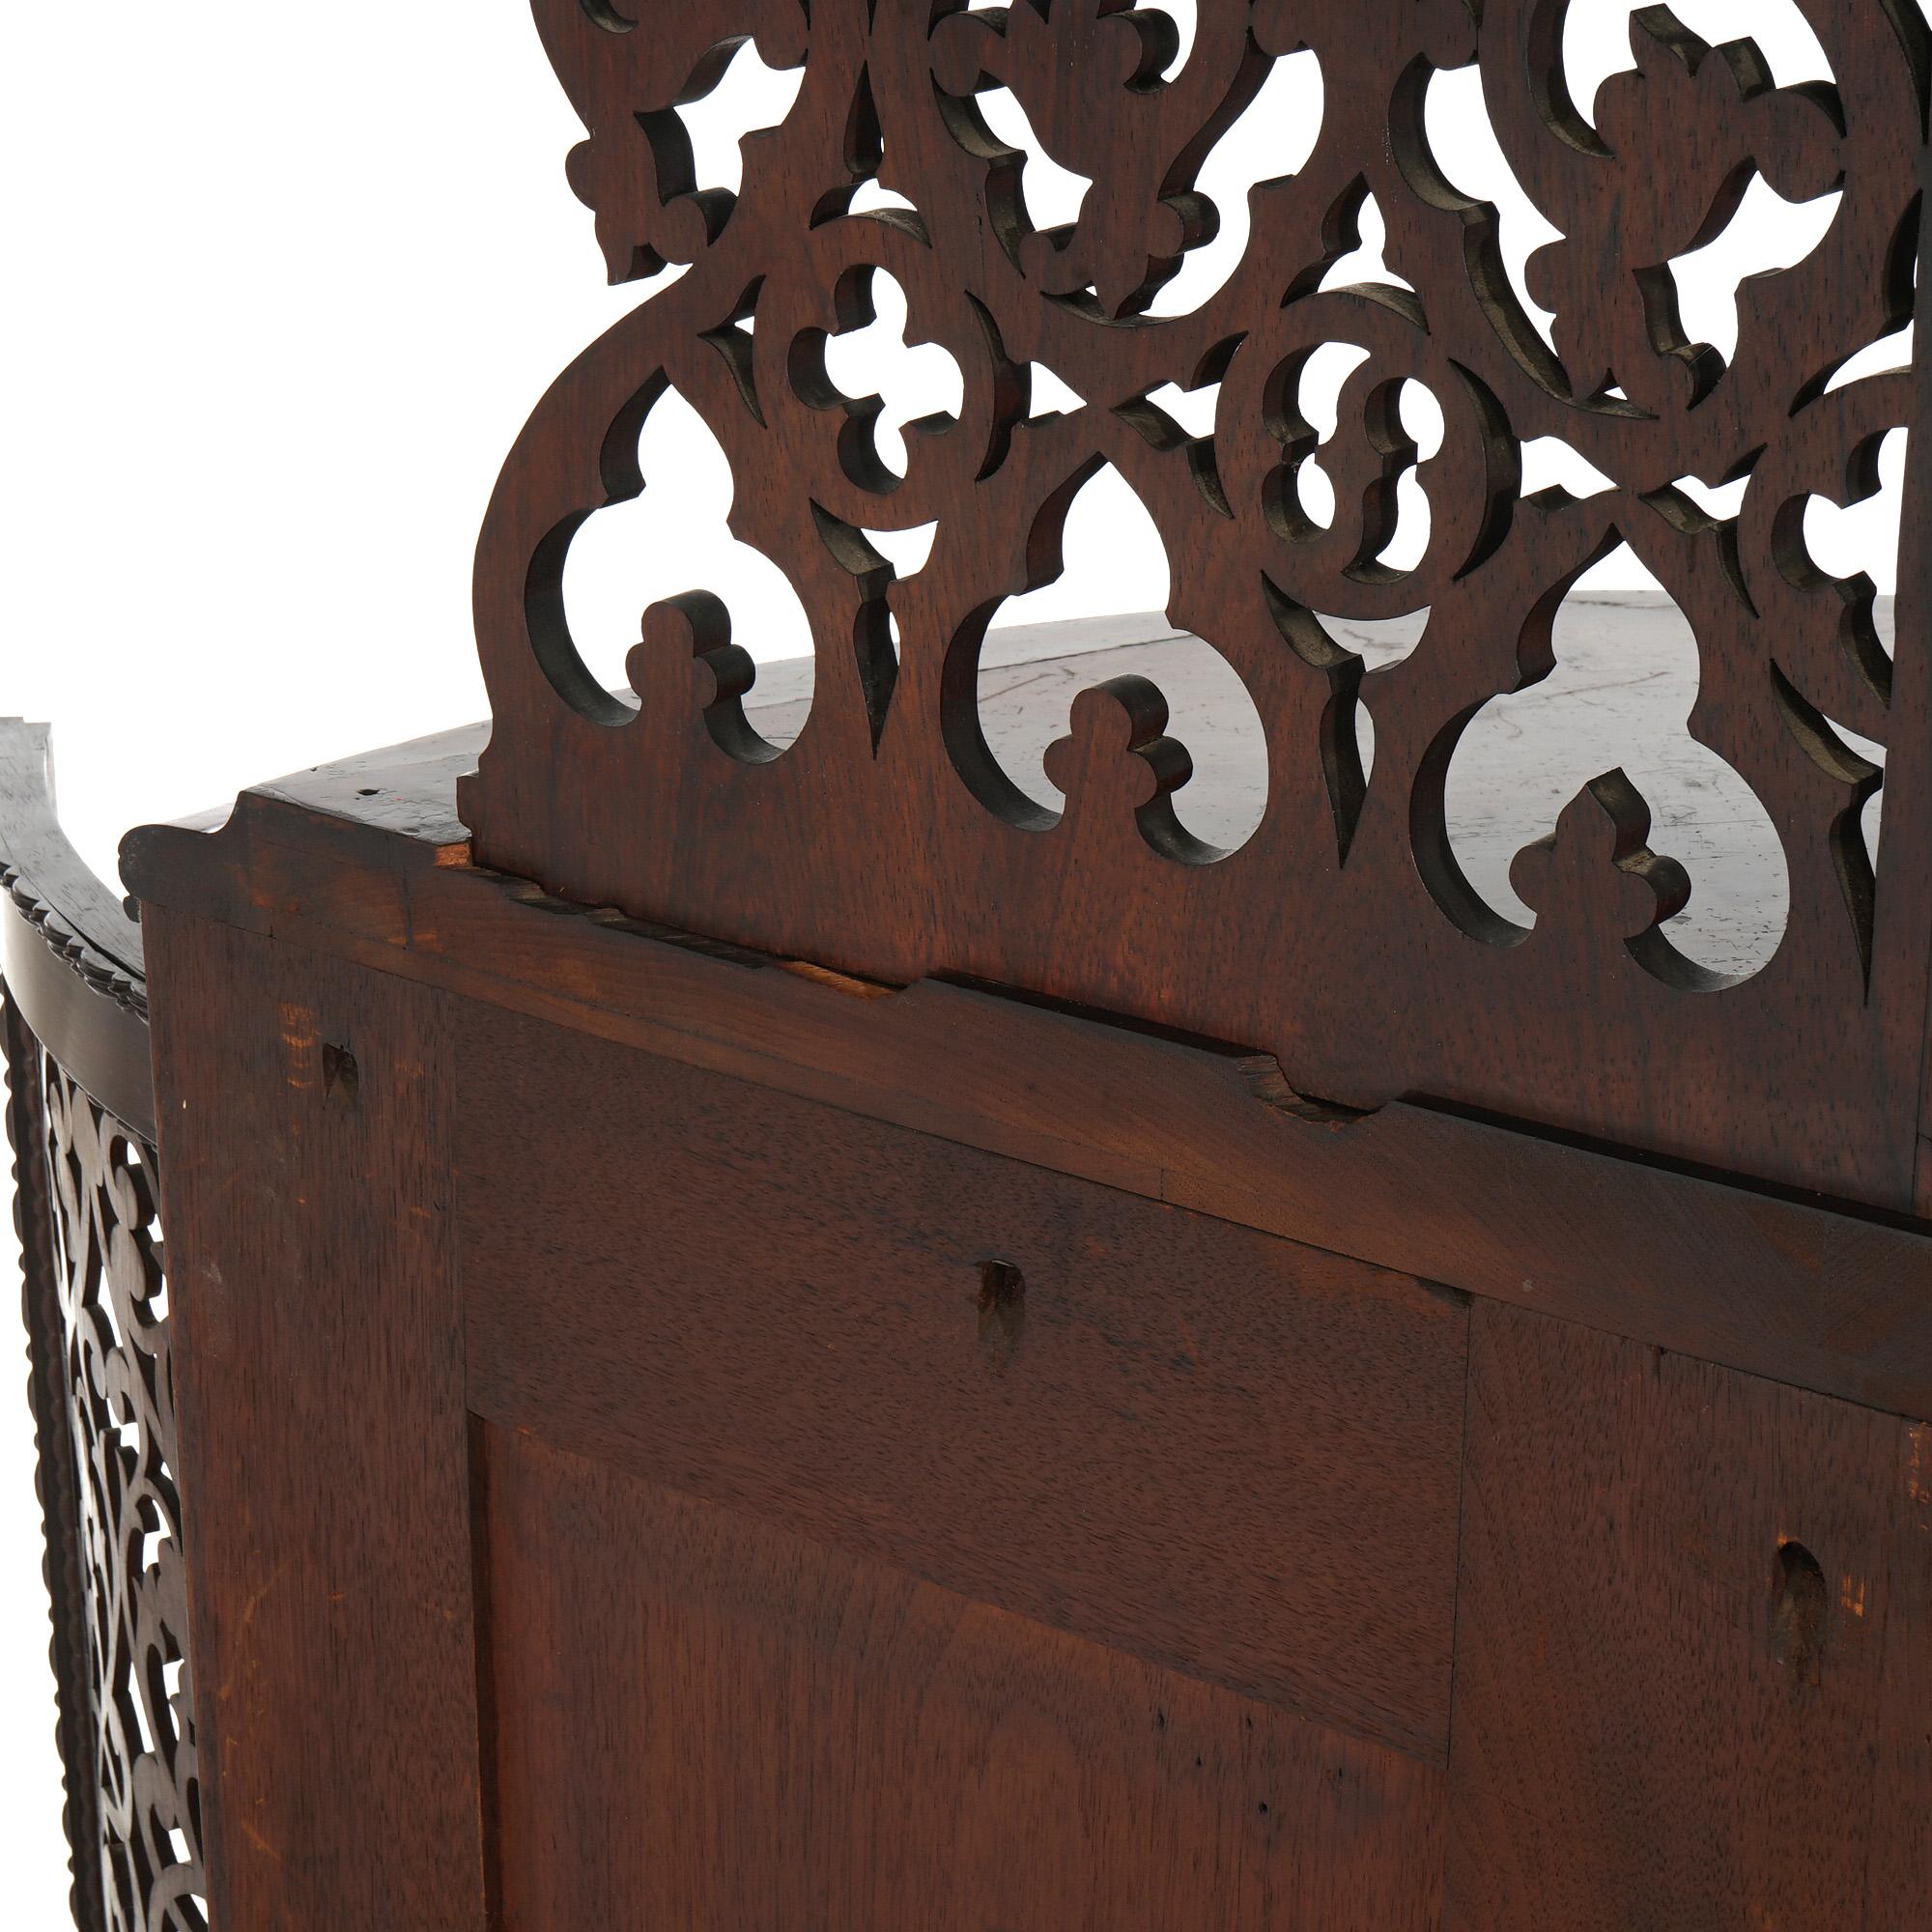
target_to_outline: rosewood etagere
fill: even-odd
[[[10,1049],[79,1889],[124,1887],[105,1922],[318,1932],[553,1932],[600,1925],[747,1932],[1748,1932],[1818,1924],[1904,1932],[1932,1918],[1932,869],[1925,452],[1908,459],[1896,610],[1813,556],[1806,506],[1872,497],[1886,437],[1925,421],[1924,361],[1871,376],[1855,358],[1912,321],[1924,210],[1932,34],[1906,0],[1795,0],[1830,74],[1782,85],[1750,41],[1711,46],[1662,7],[1634,16],[1634,66],[1578,103],[1564,80],[1565,0],[1203,0],[1184,55],[1170,9],[1053,0],[977,10],[882,0],[535,0],[538,30],[589,134],[568,163],[614,277],[650,286],[537,406],[492,501],[475,566],[476,625],[492,722],[247,790],[218,829],[146,827],[123,846],[139,926],[73,872],[29,795],[44,746],[14,737]],[[1567,623],[1635,663],[1657,611],[1588,606],[1586,572],[1626,545],[1697,640],[1693,740],[1758,801],[1782,894],[1733,961],[1687,946],[1686,903],[1726,883],[1619,767],[1597,772],[1504,867],[1530,918],[1488,890],[1451,797],[1484,707],[1550,674]],[[811,667],[754,667],[722,582],[651,605],[613,693],[573,637],[564,566],[584,522],[639,492],[639,434],[675,391],[731,461],[734,534],[779,564],[811,619]],[[1056,577],[1069,506],[1108,465],[1149,508],[1174,569],[1166,619],[1041,636],[1001,628],[1001,607]],[[1218,225],[1198,175],[1281,61],[1313,52],[1325,89],[1309,159],[1254,188],[1241,259],[1185,314],[1160,299]],[[1731,354],[1687,338],[1672,267],[1723,234],[1756,181],[1831,215],[1808,255],[1747,286]],[[889,462],[879,399],[839,390],[827,343],[869,321],[883,275],[962,383]],[[1475,68],[1501,156],[1560,237],[1514,272],[1496,209],[1461,191],[1428,106],[1436,78]],[[748,137],[736,191],[699,180],[684,119],[746,45],[803,79],[782,123]],[[1183,737],[1202,648],[1239,677],[1262,739],[1213,779],[1253,805],[1244,838],[1208,838]],[[1094,184],[1076,217],[1035,226],[1025,153],[992,131],[1006,92],[1043,153]],[[1605,486],[1524,490],[1525,446],[1556,439]],[[1325,435],[1304,386],[1329,343],[1359,352]],[[1338,284],[1372,197],[1385,225],[1384,278]],[[1041,787],[1018,754],[1042,691],[1059,695]],[[1187,432],[1160,397],[1213,389],[1211,432]],[[1413,484],[1432,513],[1419,554],[1392,548]],[[1443,438],[1425,457],[1403,403],[1430,392]],[[932,526],[922,567],[895,572],[885,538]]]

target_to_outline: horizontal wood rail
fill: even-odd
[[[473,737],[456,732],[244,794],[219,833],[146,827],[124,844],[124,872],[138,895],[154,901],[686,1063],[1084,1178],[1629,1338],[1918,1418],[1932,1417],[1932,1237],[1915,1219],[1706,1173],[1407,1099],[1359,1117],[1301,1102],[1268,1057],[999,991],[933,980],[893,989],[575,906],[473,865],[447,789]]]

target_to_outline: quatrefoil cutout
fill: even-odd
[[[796,339],[790,358],[794,390],[814,410],[842,412],[845,420],[838,437],[838,458],[847,477],[858,487],[887,496],[905,480],[910,461],[907,440],[944,435],[957,426],[965,384],[957,359],[939,342],[908,339],[908,304],[903,288],[883,269],[858,269],[842,276],[835,295],[838,325],[835,331],[808,330]]]
[[[732,0],[632,22],[612,7],[537,0],[592,135],[575,169],[615,244],[692,264],[572,369],[515,460],[480,573],[479,636],[514,714],[519,651],[552,672],[561,661],[547,572],[571,532],[606,502],[636,400],[657,381],[695,401],[739,485],[731,528],[786,575],[806,604],[824,709],[808,753],[737,782],[773,786],[801,825],[869,796],[980,810],[991,827],[959,868],[1034,907],[1069,846],[1104,839],[1124,866],[1193,856],[1159,827],[1200,802],[1217,752],[1172,685],[1179,726],[1151,729],[1141,698],[1087,701],[1048,769],[1074,781],[1064,816],[1020,774],[990,775],[971,724],[987,625],[1059,580],[1069,504],[1109,469],[1150,517],[1171,569],[1170,618],[1228,668],[1266,747],[1257,829],[1200,874],[1268,876],[1298,930],[1368,934],[1380,893],[1391,923],[1436,922],[1423,948],[1487,935],[1424,876],[1456,730],[1533,683],[1519,645],[1624,531],[1682,606],[1702,674],[1693,711],[1671,723],[1742,783],[1787,862],[1791,942],[1862,988],[1874,882],[1857,877],[1844,828],[1874,796],[1890,719],[1892,663],[1875,635],[1876,580],[1811,554],[1820,502],[1858,503],[1877,442],[1913,413],[1909,382],[1838,375],[1911,318],[1927,33],[1908,9],[1820,26],[1819,70],[1801,78],[1714,27],[1703,1],[1617,13],[1632,52],[1565,88],[1577,6],[1543,0],[1318,9],[1276,0],[1202,9],[1189,45],[1166,10],[1095,0],[887,9],[848,0]],[[742,610],[729,628],[653,572],[653,644],[632,668],[692,724],[695,793],[736,733],[746,654],[777,654]],[[692,109],[730,43],[805,78],[782,124],[745,142],[742,190],[728,211],[650,141],[647,120]],[[1292,161],[1242,190],[1244,249],[1170,306],[1218,228],[1206,165],[1294,63],[1321,84]],[[1746,289],[1733,332],[1686,297],[1685,264],[1724,247],[1760,191],[1808,213],[1810,242]],[[1541,233],[1517,252],[1499,210],[1461,190],[1454,104],[1475,112]],[[571,727],[502,727],[472,794],[527,801]],[[1622,745],[1561,775],[1627,763],[1708,903],[1706,848],[1679,843],[1675,802]],[[1136,874],[1125,899],[1211,922],[1216,887]],[[1331,421],[1301,394],[1311,360],[1338,344],[1357,353]],[[1367,639],[1405,622],[1403,661],[1368,676]],[[1055,211],[1026,185],[1045,156],[1072,188]],[[606,723],[582,682],[552,674],[547,696]],[[990,131],[1007,99],[1029,131],[1025,156]],[[863,925],[868,883],[833,880],[832,896]],[[1181,788],[1167,740],[1185,737],[1204,772]]]

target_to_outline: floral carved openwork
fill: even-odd
[[[1662,6],[1632,15],[1633,65],[1580,101],[1565,74],[1566,0],[1205,1],[1187,14],[1110,0],[1026,0],[970,11],[949,0],[534,0],[544,44],[589,133],[568,161],[613,278],[658,277],[644,299],[557,381],[510,456],[478,553],[476,618],[496,733],[462,799],[479,860],[574,898],[892,980],[962,973],[1273,1051],[1295,1089],[1353,1110],[1422,1093],[1877,1198],[1911,1136],[1924,1003],[1923,648],[1908,569],[1895,657],[1879,639],[1871,580],[1832,576],[1806,548],[1806,505],[1870,497],[1883,438],[1916,419],[1914,374],[1837,375],[1913,317],[1930,43],[1911,0],[1794,0],[1831,74],[1782,86],[1750,40],[1712,46]],[[1486,703],[1549,672],[1553,617],[1580,575],[1627,544],[1690,620],[1702,670],[1690,732],[1742,777],[1777,828],[1791,888],[1784,940],[1761,971],[1731,980],[1686,958],[1663,925],[1697,881],[1649,842],[1646,800],[1621,771],[1605,771],[1513,868],[1535,926],[1496,913],[1463,876],[1444,795],[1462,733]],[[1171,620],[1224,657],[1251,695],[1267,741],[1266,812],[1237,851],[1203,843],[1172,808],[1190,772],[1157,689],[1130,678],[1083,695],[1048,762],[1068,802],[1054,813],[1021,793],[988,750],[977,704],[980,652],[1003,603],[1054,578],[1071,501],[1109,464],[1147,506],[1172,562]],[[731,462],[731,532],[780,567],[810,618],[818,683],[803,733],[781,752],[745,712],[754,669],[718,583],[651,606],[615,695],[591,672],[565,618],[564,560],[586,517],[639,491],[639,433],[671,390],[696,411]],[[1246,249],[1190,309],[1188,265],[1231,217],[1199,185],[1216,148],[1289,60],[1320,65],[1320,123],[1248,197]],[[1830,218],[1809,253],[1741,290],[1734,350],[1690,339],[1672,266],[1721,237],[1757,183]],[[902,465],[884,451],[879,399],[839,388],[832,344],[871,321],[882,277],[904,293],[906,344],[936,344],[959,368],[959,406],[906,425]],[[1434,140],[1433,91],[1468,70],[1516,182],[1558,237],[1513,272],[1497,210],[1465,194]],[[735,189],[702,181],[685,118],[745,49],[801,79],[781,123],[748,134]],[[1591,497],[1524,486],[1524,445],[1556,439],[1608,482]],[[1419,646],[1373,678],[1342,627],[1428,613]],[[1356,352],[1328,435],[1306,394],[1311,362],[1334,343]],[[1372,201],[1386,231],[1380,277],[1341,279]],[[1089,185],[1070,219],[1038,222],[1045,161]],[[931,526],[930,554],[901,576],[873,538]],[[1440,447],[1425,455],[1402,399],[1419,387],[1441,412]],[[1212,390],[1212,428],[1194,434],[1158,398]],[[1860,814],[1884,779],[1888,825],[1875,874]],[[1395,546],[1405,495],[1430,510],[1421,549]],[[1041,370],[1077,393],[1078,407],[1035,408]],[[1373,698],[1373,769],[1357,723]]]
[[[206,1925],[192,1684],[185,1660],[186,1600],[174,1461],[177,1445],[166,1283],[156,1226],[156,1172],[154,1152],[89,1098],[48,1056],[41,1055],[41,1121],[51,1185],[54,1273],[72,1457],[46,1460],[74,1473],[80,1604],[86,1627],[87,1712],[75,1712],[95,1759],[82,1808],[96,1842],[74,1844],[75,1860],[98,1860],[99,1886],[80,1873],[75,1899],[99,1899],[103,1932],[203,1932]]]

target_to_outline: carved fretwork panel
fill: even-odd
[[[1832,576],[1806,549],[1806,505],[1871,496],[1880,440],[1916,418],[1916,376],[1833,377],[1913,315],[1929,36],[1908,0],[1795,0],[1832,76],[1780,87],[1752,43],[1710,46],[1661,7],[1633,15],[1634,65],[1579,103],[1565,78],[1566,0],[1203,0],[1186,48],[1168,11],[1105,0],[1026,0],[983,10],[883,0],[535,0],[544,44],[590,133],[569,161],[613,278],[661,278],[552,388],[512,453],[482,534],[475,607],[496,733],[462,799],[479,860],[574,898],[890,980],[966,973],[1273,1051],[1296,1090],[1347,1109],[1426,1094],[1884,1203],[1909,1200],[1925,1002],[1925,669],[1916,546],[1908,544],[1895,659],[1878,639],[1870,578]],[[1695,632],[1702,679],[1689,729],[1749,786],[1782,842],[1791,902],[1782,942],[1760,971],[1726,980],[1681,953],[1666,922],[1697,878],[1651,844],[1642,794],[1607,769],[1514,868],[1535,926],[1498,914],[1468,882],[1450,836],[1444,789],[1463,728],[1487,702],[1549,673],[1555,614],[1582,572],[1623,543],[1662,585]],[[1148,508],[1169,553],[1172,622],[1207,640],[1245,684],[1267,738],[1268,800],[1260,829],[1230,853],[1185,832],[1189,762],[1151,684],[1122,679],[1082,696],[1050,761],[1065,811],[1023,796],[988,751],[977,709],[979,653],[1003,603],[1056,577],[1068,505],[1110,464]],[[639,491],[639,433],[670,390],[694,407],[731,463],[731,533],[779,565],[810,616],[818,681],[802,735],[781,752],[744,712],[754,670],[716,582],[646,610],[619,695],[592,675],[565,619],[564,560],[585,518]],[[1321,123],[1304,164],[1255,185],[1246,249],[1219,288],[1186,309],[1187,265],[1224,219],[1198,185],[1217,143],[1289,59],[1321,67]],[[1734,354],[1687,338],[1672,265],[1722,237],[1757,182],[1826,222],[1803,260],[1743,285]],[[840,390],[830,344],[871,320],[879,276],[905,292],[907,344],[937,344],[959,367],[959,407],[909,425],[903,469],[882,449],[880,400]],[[1496,209],[1466,196],[1432,142],[1431,92],[1472,69],[1502,157],[1558,237],[1512,271]],[[748,135],[736,190],[701,181],[684,118],[749,41],[766,67],[803,72],[782,123]],[[1522,451],[1557,438],[1605,479],[1597,495],[1524,489]],[[1420,645],[1373,677],[1340,627],[1428,612]],[[1327,436],[1307,394],[1312,358],[1330,343],[1357,352]],[[1035,227],[1041,156],[1091,184],[1072,219]],[[1372,200],[1387,232],[1378,275],[1335,286]],[[899,577],[868,535],[937,526],[923,567]],[[1190,434],[1153,395],[1217,388],[1209,434]],[[1401,401],[1426,387],[1443,416],[1441,447],[1425,456]],[[1419,484],[1431,515],[1419,554],[1392,546],[1405,494]],[[1883,775],[1889,803],[1876,876],[1859,825]],[[1076,392],[1077,407],[1035,408],[1041,369]],[[1024,152],[992,131],[1017,102],[1036,143]],[[1735,515],[1704,508],[1708,492],[1743,483]],[[1311,465],[1332,485],[1333,512],[1317,513]]]
[[[92,1815],[98,1844],[75,1846],[75,1858],[99,1860],[101,1932],[201,1932],[206,1926],[192,1685],[185,1659],[186,1603],[175,1465],[176,1435],[166,1279],[156,1223],[155,1153],[99,1108],[43,1053],[42,1114],[50,1181],[60,1334],[35,1335],[36,1349],[61,1349],[77,1494],[66,1506],[74,1516],[88,1681],[84,1724],[93,1752],[94,1789],[75,1816]]]

